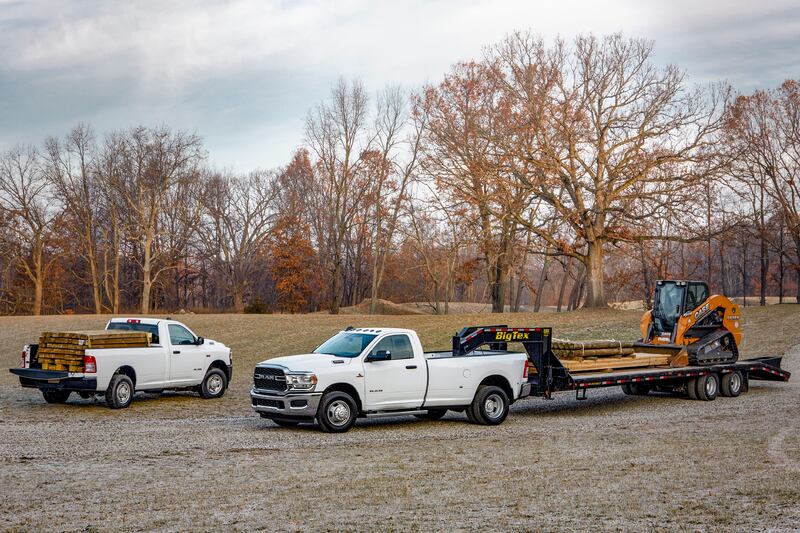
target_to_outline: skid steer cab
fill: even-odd
[[[654,352],[675,354],[677,363],[693,365],[705,365],[732,362],[738,360],[738,347],[742,339],[740,307],[723,295],[710,295],[707,283],[700,281],[674,280],[658,280],[656,284],[652,310],[645,312],[640,323],[642,338],[636,345],[637,349]]]

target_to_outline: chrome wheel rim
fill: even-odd
[[[126,403],[129,401],[131,392],[129,385],[125,382],[121,382],[118,386],[116,392],[117,399],[122,403]]]
[[[487,417],[493,420],[498,418],[502,415],[504,408],[504,404],[503,400],[498,394],[494,393],[487,396],[487,397],[484,403],[484,410]]]
[[[208,380],[207,384],[207,388],[210,393],[214,395],[218,394],[222,390],[223,384],[222,378],[217,374],[213,374]]]
[[[741,377],[738,373],[731,374],[730,383],[730,389],[733,394],[738,393],[741,387]]]
[[[351,416],[351,409],[347,402],[343,400],[335,400],[327,407],[327,418],[332,425],[339,427],[345,425],[349,420]]]
[[[705,391],[708,396],[712,396],[716,393],[717,385],[717,381],[714,377],[710,376],[705,379]]]

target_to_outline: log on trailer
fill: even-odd
[[[146,347],[150,345],[151,337],[149,333],[130,331],[92,330],[90,331],[69,331],[43,332],[40,337],[36,358],[43,370],[53,370],[79,373],[84,371],[84,355],[87,348],[103,349],[114,348],[131,348]]]

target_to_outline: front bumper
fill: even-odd
[[[70,376],[69,372],[59,371],[51,371],[38,369],[24,368],[13,368],[8,370],[13,374],[19,376],[21,387],[36,388],[43,390],[65,390],[81,392],[82,391],[96,391],[97,387],[97,379],[93,377],[89,378],[76,376]]]
[[[256,411],[265,414],[268,418],[287,419],[302,419],[309,420],[316,417],[318,407],[322,394],[321,392],[291,392],[281,395],[255,389],[250,390],[252,408]]]

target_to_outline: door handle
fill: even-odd
[[[408,365],[407,364],[406,369],[417,369],[417,365]]]
[[[173,350],[173,352],[171,353],[175,354],[179,354],[181,353],[180,350]]]

